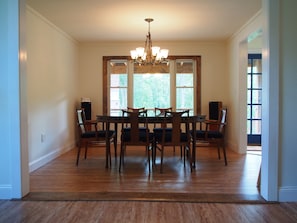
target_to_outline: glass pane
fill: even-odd
[[[261,104],[262,102],[262,90],[254,90],[253,89],[252,94],[253,99],[252,97],[252,103],[255,104]]]
[[[247,78],[247,87],[249,90],[252,86],[251,85],[251,75],[248,75]]]
[[[253,59],[253,73],[262,73],[262,59]]]
[[[253,78],[253,88],[260,88],[261,90],[262,86],[262,75],[255,75],[254,73]]]
[[[193,87],[193,74],[176,74],[176,86],[179,87]]]
[[[247,108],[247,119],[251,119],[251,105],[248,105]]]
[[[259,120],[253,120],[252,123],[252,134],[261,134],[261,121]]]
[[[253,105],[252,108],[252,119],[261,119],[261,105]]]
[[[128,78],[127,74],[111,74],[110,77],[110,86],[113,87],[127,87],[128,79]]]
[[[194,99],[193,101],[194,94],[193,93],[193,88],[177,88],[176,91],[176,109],[189,109],[193,110],[194,106],[193,103]]]
[[[247,73],[250,74],[252,70],[252,60],[250,59],[248,59],[248,62]]]
[[[144,107],[148,109],[152,109],[152,110],[156,107],[170,107],[170,74],[151,74],[134,74],[133,85],[134,88],[133,93],[133,107]]]
[[[248,90],[247,93],[247,104],[251,104],[251,90]]]
[[[251,130],[250,132],[251,128],[250,123],[251,123],[248,119],[247,124],[247,134],[251,134]]]
[[[127,88],[111,88],[110,91],[110,110],[118,110],[123,109],[127,107]]]

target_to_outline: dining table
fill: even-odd
[[[111,123],[113,126],[112,130],[116,132],[116,136],[115,138],[117,141],[118,131],[118,125],[122,123],[126,123],[129,122],[129,116],[115,115],[99,114],[95,117],[97,117],[97,122],[105,123],[105,127],[107,131],[111,130]],[[195,132],[196,132],[197,126],[201,129],[202,124],[205,120],[206,115],[199,114],[193,115],[189,114],[191,115],[186,115],[181,117],[181,123],[184,123],[189,125],[188,131]],[[156,124],[160,124],[164,123],[164,119],[166,119],[170,118],[163,115],[148,115],[146,116],[139,116],[139,122],[142,123]],[[196,134],[191,134],[192,139],[192,168],[195,168],[196,164]],[[117,156],[117,151],[115,148],[115,159]],[[107,155],[105,159],[108,159]],[[110,142],[106,142],[107,144]]]

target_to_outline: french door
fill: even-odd
[[[262,112],[262,58],[261,54],[249,54],[248,57],[247,81],[247,141],[248,145],[261,145],[261,134]]]

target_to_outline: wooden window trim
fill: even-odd
[[[195,97],[196,101],[196,114],[200,114],[201,112],[201,56],[170,56],[167,58],[172,60],[183,59],[191,59],[195,61],[196,61],[196,93]],[[130,56],[103,56],[103,114],[108,114],[108,87],[107,83],[108,83],[107,79],[108,75],[108,61],[113,60],[122,60],[120,59],[131,60]]]

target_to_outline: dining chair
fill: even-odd
[[[225,144],[225,131],[227,123],[226,124],[227,116],[227,109],[223,107],[220,111],[219,119],[217,120],[206,120],[204,121],[205,127],[205,129],[199,129],[194,132],[191,132],[192,136],[195,134],[196,140],[195,150],[196,148],[197,147],[212,147],[216,146],[217,148],[218,154],[218,158],[221,159],[220,150],[222,147],[224,158],[224,162],[226,166],[228,164],[227,159]]]
[[[155,145],[152,149],[159,150],[161,154],[160,161],[160,173],[163,173],[163,163],[164,151],[166,147],[172,147],[179,146],[183,149],[184,153],[184,167],[185,163],[186,157],[190,160],[191,172],[192,170],[191,159],[190,147],[191,141],[191,136],[189,130],[189,122],[184,123],[186,128],[182,128],[182,124],[181,120],[183,115],[188,115],[188,111],[176,112],[172,112],[166,111],[162,126],[161,127],[162,131],[154,131],[154,135]],[[155,163],[155,157],[153,157],[153,163]],[[152,154],[156,155],[156,151]]]
[[[124,159],[126,151],[127,146],[144,146],[145,148],[149,168],[149,172],[151,171],[150,156],[150,152],[152,148],[153,144],[153,133],[151,133],[148,126],[147,117],[147,110],[139,111],[132,111],[122,110],[123,117],[122,118],[121,142],[120,157],[119,172],[121,172],[121,169],[124,164]],[[142,121],[140,123],[140,117]]]
[[[85,115],[84,108],[79,108],[81,109],[76,109],[77,123],[79,133],[77,157],[76,162],[77,167],[79,163],[81,148],[83,144],[85,147],[85,152],[84,157],[86,160],[87,156],[88,148],[89,146],[104,147],[106,150],[106,168],[108,168],[108,163],[110,167],[111,165],[111,160],[110,143],[114,141],[114,148],[116,152],[116,138],[115,140],[116,135],[115,131],[111,130],[107,130],[103,128],[105,126],[108,124],[108,119],[100,121],[102,122],[98,124],[97,120],[86,120]],[[102,129],[98,130],[98,125],[101,124],[102,126]]]
[[[146,111],[145,107],[138,107],[140,108],[131,107],[127,106],[127,111],[132,112],[141,112],[139,113]]]

